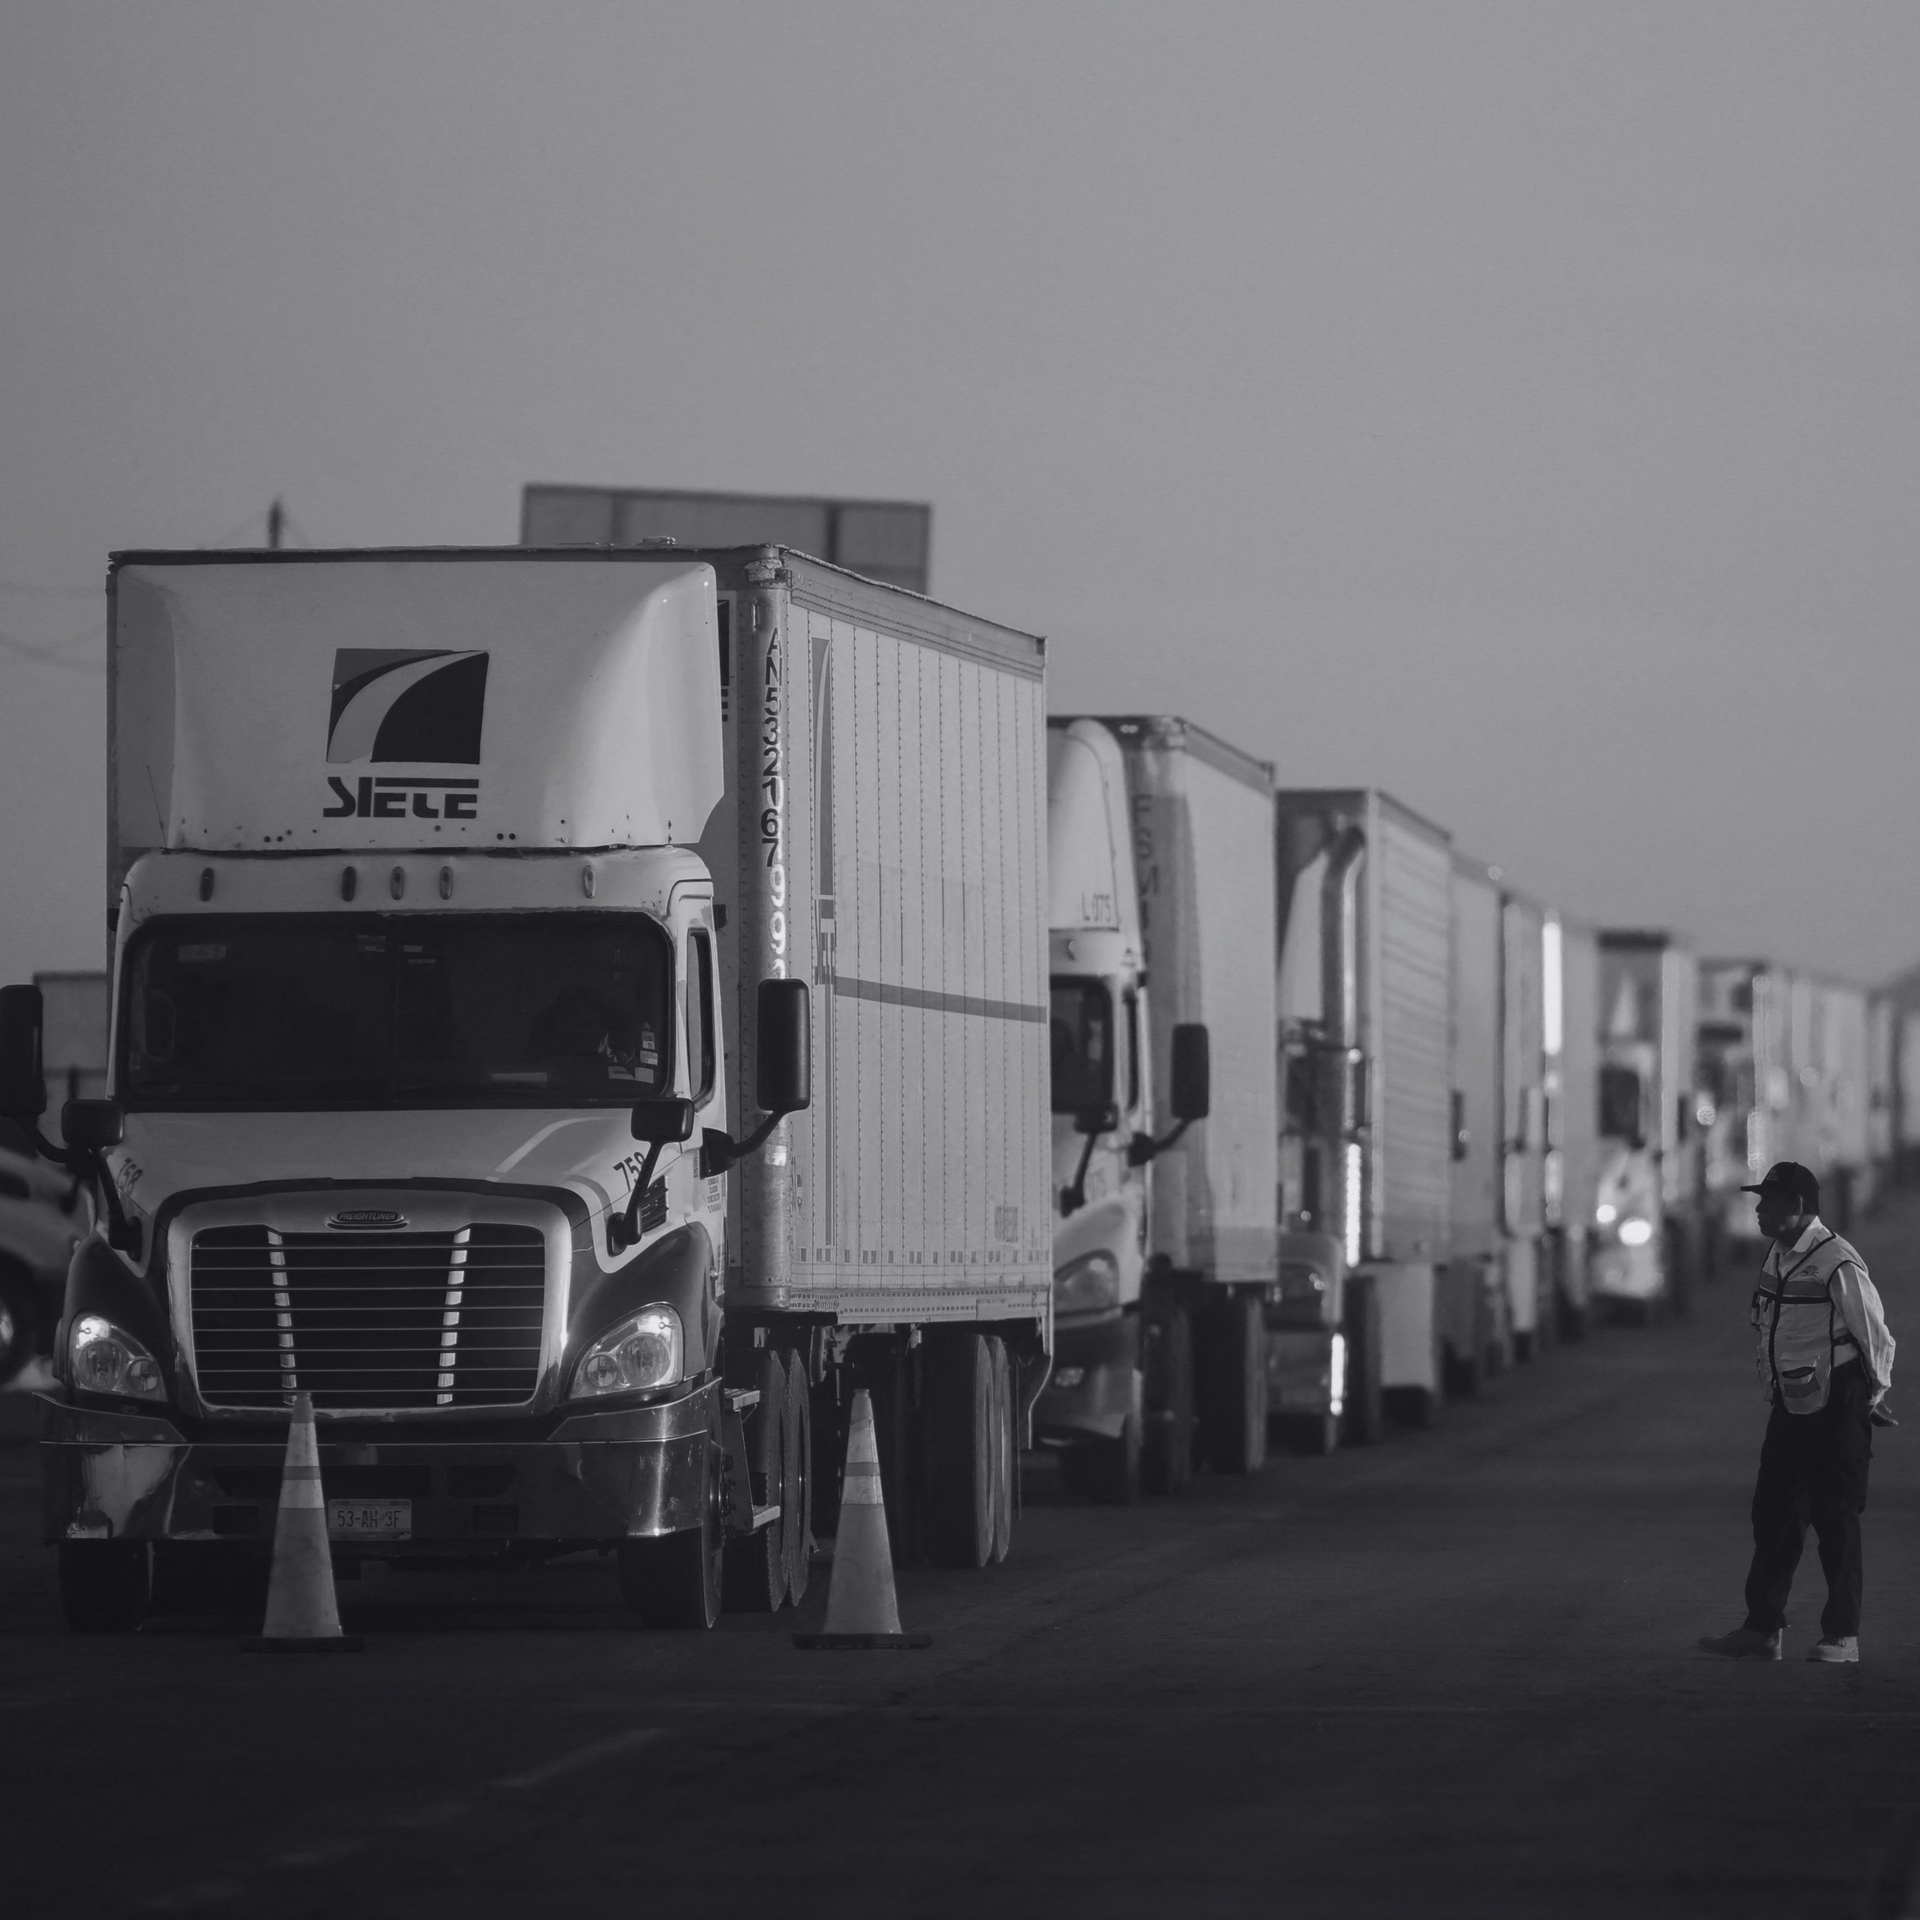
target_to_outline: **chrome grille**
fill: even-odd
[[[538,1379],[545,1294],[544,1239],[538,1228],[479,1223],[447,1232],[284,1232],[261,1225],[208,1227],[193,1235],[189,1297],[201,1398],[211,1407],[284,1407],[296,1391],[309,1391],[317,1408],[386,1410],[517,1405],[531,1399]]]

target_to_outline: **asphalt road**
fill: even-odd
[[[0,1771],[6,1812],[0,1907],[10,1914],[408,1915],[409,1920],[586,1913],[1189,1916],[1835,1916],[1903,1915],[1920,1801],[1920,1417],[1878,1441],[1861,1667],[1807,1666],[1821,1596],[1810,1547],[1782,1665],[1722,1663],[1695,1652],[1695,1638],[1739,1623],[1747,1499],[1761,1427],[1737,1275],[1705,1290],[1685,1325],[1608,1332],[1497,1381],[1437,1430],[1328,1460],[1278,1459],[1251,1481],[1212,1481],[1128,1515],[1059,1503],[1036,1469],[1012,1562],[983,1576],[913,1571],[899,1581],[904,1623],[935,1636],[930,1652],[855,1654],[796,1651],[793,1618],[729,1618],[709,1637],[634,1629],[597,1566],[496,1579],[450,1575],[342,1584],[364,1654],[302,1661],[241,1653],[234,1620],[160,1621],[129,1639],[69,1639],[59,1626],[29,1447],[0,1447]],[[1920,1203],[1904,1202],[1859,1232],[1897,1331],[1920,1343]],[[801,1625],[825,1608],[818,1574]]]

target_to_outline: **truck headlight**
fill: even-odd
[[[655,1303],[626,1318],[599,1336],[586,1350],[575,1369],[568,1397],[578,1399],[648,1389],[679,1382],[683,1369],[683,1336],[680,1318],[671,1306]]]
[[[1630,1217],[1619,1224],[1617,1236],[1621,1244],[1631,1248],[1646,1244],[1652,1237],[1653,1229],[1651,1221],[1642,1217]]]
[[[1612,1202],[1602,1201],[1597,1205],[1595,1216],[1596,1224],[1603,1227],[1612,1225],[1617,1217],[1617,1208]]]
[[[1114,1256],[1103,1248],[1077,1257],[1056,1271],[1054,1283],[1055,1309],[1061,1313],[1078,1313],[1119,1306],[1119,1274]]]
[[[165,1388],[158,1364],[142,1343],[129,1333],[99,1315],[83,1315],[74,1320],[69,1337],[70,1372],[74,1386],[91,1392],[157,1400],[165,1399]]]

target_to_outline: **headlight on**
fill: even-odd
[[[69,1337],[69,1360],[73,1385],[86,1391],[164,1401],[164,1385],[158,1363],[139,1340],[101,1316],[83,1315],[74,1320]]]
[[[577,1399],[649,1389],[679,1382],[683,1371],[683,1335],[679,1316],[671,1306],[655,1303],[626,1318],[599,1336],[587,1349],[575,1369],[569,1397]]]
[[[1595,1216],[1596,1224],[1603,1227],[1612,1225],[1616,1221],[1618,1211],[1614,1203],[1602,1201],[1597,1205]]]
[[[1055,1308],[1058,1313],[1078,1313],[1119,1306],[1119,1272],[1114,1256],[1108,1250],[1100,1249],[1078,1257],[1056,1271],[1054,1283]]]
[[[1646,1244],[1652,1238],[1653,1228],[1651,1221],[1641,1217],[1631,1217],[1620,1223],[1618,1230],[1618,1238],[1621,1244],[1631,1248]]]

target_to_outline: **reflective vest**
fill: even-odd
[[[1826,1406],[1833,1368],[1860,1355],[1830,1286],[1839,1268],[1850,1261],[1865,1269],[1857,1251],[1839,1235],[1830,1232],[1804,1253],[1789,1255],[1776,1248],[1766,1265],[1789,1262],[1777,1277],[1764,1268],[1752,1302],[1752,1323],[1761,1338],[1757,1362],[1767,1393],[1792,1414],[1813,1414]]]

